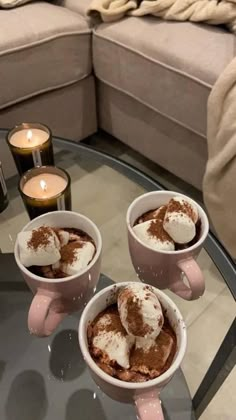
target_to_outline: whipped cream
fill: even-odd
[[[122,367],[126,369],[130,368],[129,358],[130,350],[135,341],[134,337],[122,334],[120,331],[112,330],[106,331],[106,327],[112,324],[112,320],[108,313],[100,318],[97,324],[98,329],[98,333],[93,339],[93,346],[106,353],[110,361],[115,361]]]
[[[42,275],[47,278],[58,278],[59,274],[63,277],[77,274],[85,268],[90,262],[92,260],[96,250],[91,238],[84,232],[80,236],[73,232],[77,230],[75,229],[52,228],[48,226],[41,226],[38,228],[30,231],[20,232],[18,235],[19,257],[23,265],[27,267],[37,266],[42,268]]]
[[[68,244],[68,243],[70,239],[70,233],[62,229],[58,229],[57,232],[57,234],[59,238],[61,247]]]
[[[191,215],[192,219],[195,224],[197,223],[199,217],[197,208],[194,202],[191,198],[187,197],[176,196],[171,199],[179,203],[183,206],[185,206],[186,203],[190,206],[191,210]]]
[[[89,264],[93,257],[95,252],[95,246],[91,242],[73,241],[66,245],[61,249],[61,260],[52,265],[52,269],[59,269],[63,272],[69,276],[76,274],[84,269]],[[71,262],[69,258],[65,258],[64,255],[69,255],[71,252]],[[76,249],[76,244],[78,246]]]
[[[178,196],[171,199],[168,205],[163,224],[164,229],[175,242],[181,244],[185,244],[191,241],[195,237],[196,233],[196,228],[195,224],[198,219],[198,213],[197,209],[195,205],[191,199],[184,198]]]
[[[152,288],[141,283],[134,283],[121,290],[118,296],[117,302],[121,323],[129,335],[140,338],[139,343],[140,346],[147,345],[149,339],[150,345],[160,333],[164,322],[164,319],[161,306],[159,301]]]
[[[60,252],[60,242],[55,232],[51,228],[43,226],[39,228],[32,231],[23,231],[18,234],[19,256],[22,263],[25,267],[36,266],[45,266],[53,264],[59,261],[61,257]]]
[[[142,242],[155,250],[159,250],[172,251],[175,249],[174,242],[166,233],[162,226],[162,221],[156,220],[157,219],[152,219],[145,222],[140,223],[134,226],[133,230],[136,235]],[[153,235],[151,232],[151,227],[152,223],[160,225],[159,226],[160,231],[161,229],[160,236],[159,238],[158,235]]]

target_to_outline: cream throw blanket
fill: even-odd
[[[0,8],[4,8],[8,9],[13,8],[17,6],[24,5],[22,4],[28,3],[33,0],[0,0]]]
[[[103,21],[108,22],[118,20],[127,15],[136,16],[153,15],[161,18],[167,20],[185,21],[188,20],[194,22],[204,22],[215,25],[222,24],[226,24],[231,30],[236,32],[236,0],[93,0],[88,10],[88,14],[98,13]]]
[[[227,67],[221,75],[214,86],[209,98],[208,105],[208,131],[207,135],[208,141],[208,161],[203,185],[204,197],[212,221],[220,238],[234,259],[236,259],[236,57]]]

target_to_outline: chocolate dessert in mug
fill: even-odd
[[[132,262],[136,272],[140,280],[146,283],[162,289],[169,289],[186,300],[191,300],[198,299],[204,292],[205,288],[205,284],[202,271],[196,261],[205,241],[209,230],[209,225],[207,216],[203,209],[194,201],[188,197],[178,193],[169,191],[154,191],[142,195],[134,200],[128,208],[126,219],[128,234],[129,249]]]

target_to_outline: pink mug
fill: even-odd
[[[171,379],[180,365],[183,359],[186,350],[187,340],[186,328],[181,313],[171,299],[161,291],[155,288],[154,291],[160,301],[163,308],[168,316],[169,321],[176,334],[177,340],[177,351],[173,362],[169,369],[158,377],[147,382],[139,383],[124,382],[109,375],[99,368],[89,353],[87,337],[87,330],[90,323],[94,320],[96,316],[108,306],[116,302],[118,291],[130,283],[120,283],[105,288],[94,296],[83,311],[80,321],[79,328],[79,344],[85,361],[95,382],[101,389],[106,394],[113,399],[122,402],[135,404],[139,420],[162,420],[164,419],[159,396],[160,391]]]
[[[199,216],[201,220],[201,232],[200,237],[196,243],[188,248],[183,250],[173,251],[166,251],[154,250],[150,247],[142,242],[135,234],[132,227],[137,219],[146,212],[157,208],[168,203],[171,198],[175,196],[187,197],[182,194],[171,191],[154,191],[142,195],[135,199],[128,208],[126,219],[128,234],[129,249],[132,262],[139,279],[144,282],[160,289],[169,289],[181,297],[187,300],[194,300],[199,298],[204,293],[205,285],[203,274],[199,266],[195,260],[202,248],[209,230],[209,224],[207,216],[203,209],[194,201],[193,201],[198,210]],[[188,285],[184,282],[184,278],[187,279]]]
[[[31,230],[44,225],[55,227],[63,227],[80,229],[89,234],[93,239],[96,246],[96,252],[94,258],[86,268],[78,274],[63,278],[49,279],[38,276],[32,273],[26,268],[22,264],[19,257],[19,251],[18,242],[16,241],[14,253],[17,264],[26,282],[34,295],[28,314],[28,328],[31,333],[40,337],[47,336],[52,333],[67,314],[79,310],[87,303],[94,293],[100,276],[102,241],[100,233],[95,224],[88,218],[78,213],[67,211],[56,211],[41,215],[30,222],[21,231]]]

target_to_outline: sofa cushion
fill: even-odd
[[[77,14],[64,8],[43,2],[37,2],[11,10],[0,10],[0,109],[37,94],[71,84],[88,76],[91,72],[92,65],[91,60],[91,32],[85,20]]]
[[[198,25],[186,22],[165,22],[152,17],[140,18],[130,17],[118,22],[97,26],[94,32],[93,43],[94,67],[96,76],[103,82],[124,92],[163,115],[201,135],[206,136],[206,109],[208,96],[213,85],[219,75],[235,55],[235,36],[219,28],[215,28],[205,25]]]

